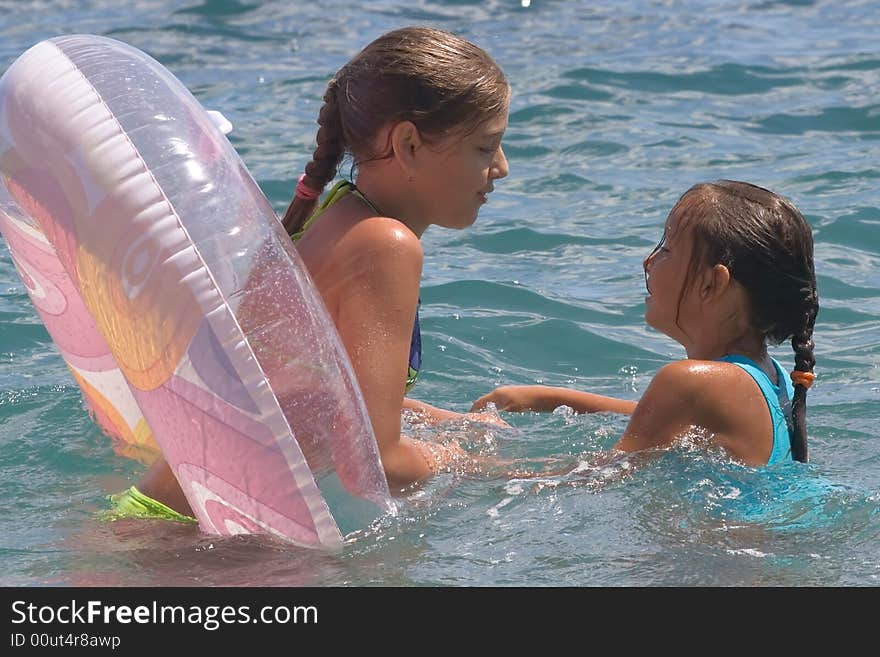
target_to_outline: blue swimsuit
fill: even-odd
[[[791,401],[794,394],[793,385],[781,366],[775,359],[771,359],[777,374],[778,385],[772,384],[766,373],[753,361],[743,356],[734,355],[720,357],[718,360],[731,363],[740,367],[748,373],[758,385],[766,400],[773,425],[773,447],[767,464],[771,465],[779,463],[792,461],[791,450]]]
[[[323,211],[348,193],[354,194],[373,210],[378,215],[382,214],[357,188],[354,184],[343,179],[335,185],[328,193],[324,200],[319,204],[313,213],[306,221],[300,230],[290,235],[291,239],[295,242],[299,240],[310,225]],[[417,307],[411,342],[405,391],[409,392],[416,382],[418,377],[421,364],[421,340],[419,320],[419,307]]]

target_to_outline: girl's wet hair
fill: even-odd
[[[328,84],[318,118],[317,146],[310,162],[306,165],[303,184],[319,192],[335,177],[337,168],[346,152],[350,153],[357,164],[390,156],[390,145],[376,146],[377,135],[384,126],[402,121],[412,121],[426,141],[438,141],[446,137],[464,135],[506,110],[510,93],[509,85],[501,69],[483,49],[447,31],[424,27],[407,27],[388,32],[372,42],[340,69]],[[314,208],[316,202],[295,195],[282,219],[285,227],[290,235],[299,230]]]
[[[790,201],[768,190],[749,183],[727,180],[696,185],[683,194],[670,214],[678,216],[678,226],[687,228],[692,236],[693,249],[685,289],[701,267],[724,264],[731,275],[746,290],[752,322],[770,344],[778,344],[790,338],[795,355],[795,371],[812,372],[815,365],[813,330],[819,307],[814,264],[812,231],[800,212]],[[806,387],[797,383],[792,404],[793,433],[791,446],[793,459],[806,462],[808,456],[806,426]]]

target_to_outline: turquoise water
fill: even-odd
[[[418,22],[456,31],[486,47],[507,72],[515,94],[505,146],[511,167],[473,228],[463,232],[428,230],[422,292],[424,371],[413,396],[464,412],[475,398],[501,383],[546,382],[636,399],[659,366],[683,355],[678,345],[644,326],[641,261],[659,237],[666,214],[680,194],[695,182],[726,177],[759,182],[794,199],[815,230],[821,309],[815,333],[818,381],[808,397],[811,463],[758,471],[684,445],[646,463],[622,461],[600,468],[588,466],[589,455],[612,446],[626,422],[615,416],[510,415],[511,429],[458,425],[444,427],[475,453],[494,455],[532,469],[584,463],[576,474],[527,480],[490,476],[443,475],[400,500],[400,514],[349,536],[344,551],[330,555],[290,548],[255,537],[219,540],[170,523],[95,521],[107,495],[135,482],[144,466],[117,456],[83,409],[78,389],[34,311],[4,246],[0,253],[0,585],[526,585],[838,585],[873,586],[880,583],[880,199],[876,190],[880,174],[880,1],[655,2],[473,1],[281,2],[15,2],[0,0],[0,72],[39,39],[80,31],[118,38],[146,51],[173,71],[209,109],[219,109],[236,125],[231,140],[278,212],[282,210],[311,149],[319,100],[328,77],[357,50],[386,29]],[[773,355],[790,365],[791,350],[780,347]],[[430,438],[438,433],[409,423],[410,430]]]

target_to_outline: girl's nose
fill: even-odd
[[[492,168],[493,178],[497,179],[506,177],[509,172],[509,167],[508,162],[500,144]]]

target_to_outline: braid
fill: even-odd
[[[336,91],[338,83],[335,78],[329,83],[323,98],[324,103],[319,113],[317,121],[319,127],[316,137],[316,146],[311,160],[306,166],[303,182],[307,187],[320,193],[333,178],[345,151],[345,142]],[[288,234],[293,234],[300,230],[317,203],[315,199],[307,199],[294,195],[283,218],[282,222]]]
[[[802,330],[792,336],[791,344],[795,354],[795,370],[805,372],[812,372],[815,365],[813,334],[815,320],[818,312],[818,299],[814,289],[805,301],[809,304],[804,317],[804,325]],[[791,440],[792,455],[795,461],[807,462],[808,458],[806,423],[806,401],[807,387],[801,384],[796,384],[794,388],[794,397],[792,401],[792,411],[793,431]]]

